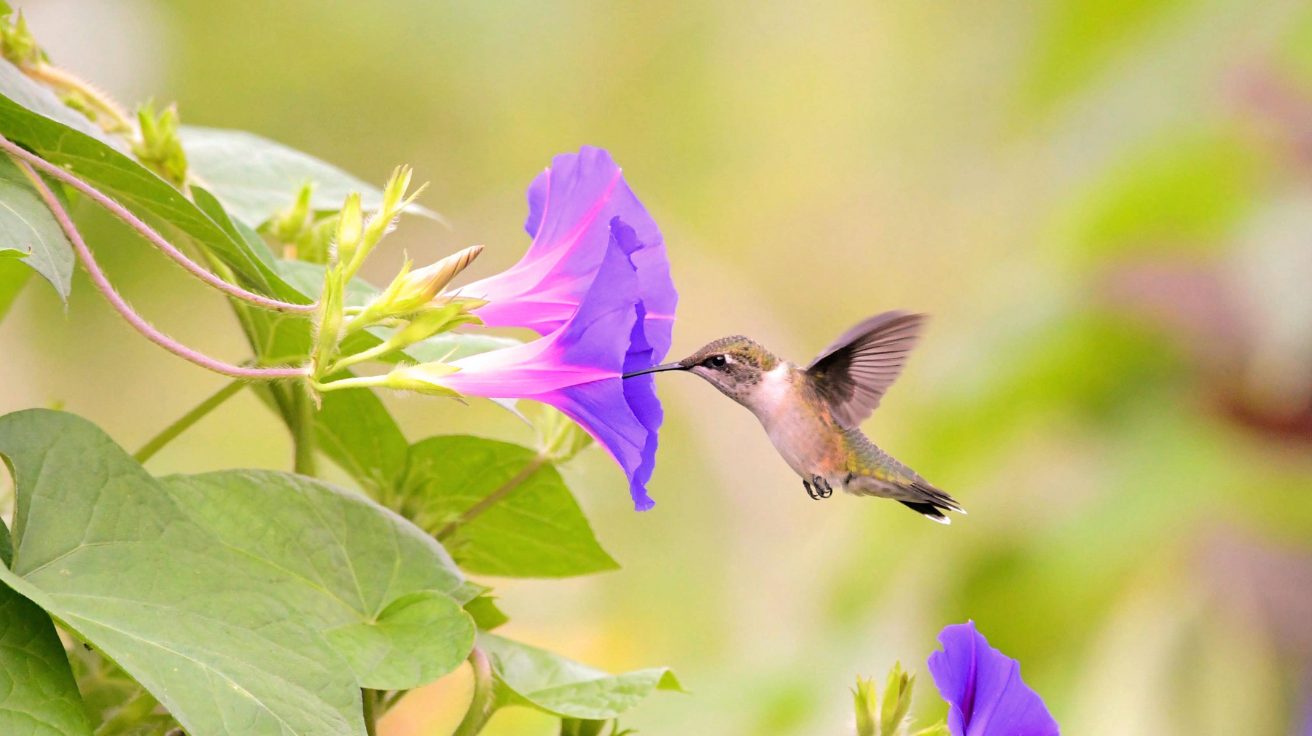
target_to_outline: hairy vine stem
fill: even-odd
[[[102,127],[111,132],[127,132],[132,130],[132,121],[124,110],[105,92],[68,71],[47,62],[40,61],[34,64],[26,64],[19,66],[28,76],[47,85],[78,94],[98,111],[108,116],[112,121],[112,125]]]
[[[67,211],[51,189],[23,158],[14,158],[15,164],[25,173],[67,237],[95,287],[128,324],[153,343],[194,364],[223,375],[252,380],[272,380],[307,377],[309,371],[306,367],[255,368],[227,363],[185,346],[166,335],[137,314],[115,289],[99,266]]]
[[[26,150],[0,135],[0,149],[12,156],[25,162],[78,191],[122,221],[200,281],[230,296],[270,310],[299,313],[312,313],[318,307],[314,304],[295,304],[257,294],[222,279],[192,260],[150,226],[122,205],[83,180],[64,169]]]

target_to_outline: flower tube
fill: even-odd
[[[651,475],[662,416],[652,382],[622,381],[620,377],[628,367],[651,359],[640,293],[640,273],[618,238],[610,240],[586,292],[570,317],[547,335],[531,342],[446,363],[433,363],[397,368],[389,376],[389,385],[399,388],[493,398],[531,399],[552,405],[580,425],[616,460],[627,476],[636,509],[645,511],[654,505],[644,486]]]

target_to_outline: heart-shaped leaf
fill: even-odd
[[[488,656],[499,688],[499,705],[528,705],[558,716],[591,720],[607,720],[617,717],[656,690],[684,691],[669,668],[653,668],[613,675],[564,658],[550,652],[491,634],[479,634],[478,644]]]
[[[230,471],[154,479],[96,427],[72,415],[35,409],[0,417],[0,453],[9,458],[18,488],[13,569],[0,569],[0,578],[112,658],[165,705],[193,736],[234,733],[311,734],[364,734],[359,687],[415,688],[457,666],[472,646],[473,622],[459,606],[478,592],[464,580],[441,546],[416,527],[365,498],[304,477],[267,471]],[[355,641],[340,650],[328,632],[383,622],[375,628],[388,654],[366,661]],[[416,594],[452,597],[451,606],[426,605],[394,620],[388,608]],[[444,647],[415,649],[418,630]]]
[[[518,445],[468,436],[437,436],[422,441],[410,447],[407,481],[400,494],[402,507],[416,523],[441,537],[463,569],[483,574],[518,577],[558,577],[587,574],[619,568],[616,562],[600,547],[585,516],[554,466],[536,452]]]

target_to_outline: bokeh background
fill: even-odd
[[[475,276],[511,265],[525,247],[523,188],[554,154],[589,144],[609,147],[663,229],[682,296],[674,352],[688,352],[723,334],[744,333],[801,362],[858,319],[894,307],[932,313],[929,335],[867,429],[881,445],[957,496],[972,513],[943,529],[891,503],[849,498],[811,502],[748,413],[688,376],[659,381],[668,414],[648,514],[632,512],[620,473],[592,449],[568,477],[622,572],[569,581],[494,581],[514,636],[613,670],[668,663],[693,694],[655,696],[623,721],[647,734],[844,734],[851,724],[849,688],[857,674],[880,675],[897,659],[922,673],[918,714],[935,720],[945,712],[923,667],[940,627],[972,617],[995,645],[1017,658],[1068,734],[1293,734],[1304,728],[1312,679],[1312,6],[1293,0],[1059,0],[1055,2],[426,2],[40,0],[20,4],[54,60],[98,82],[123,102],[178,102],[184,122],[248,129],[316,154],[374,182],[405,161],[432,183],[423,201],[450,222],[406,221],[373,265],[380,280],[408,253],[421,262],[474,242],[488,244]],[[83,281],[67,307],[34,280],[0,327],[0,411],[56,405],[85,415],[133,448],[223,383],[147,345],[115,319]],[[167,331],[225,358],[244,357],[240,331],[222,302],[107,223],[92,242],[132,301]],[[152,461],[157,473],[255,465],[287,469],[291,452],[275,418],[252,396],[238,396]],[[411,439],[462,429],[528,443],[529,430],[498,409],[417,398],[390,399]],[[467,702],[463,670],[410,697],[382,722],[388,736],[447,735]],[[526,710],[494,718],[489,735],[553,733],[551,720]]]

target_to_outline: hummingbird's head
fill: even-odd
[[[712,342],[682,360],[627,374],[624,378],[664,371],[687,371],[702,377],[726,395],[742,404],[750,396],[754,387],[760,383],[764,374],[779,365],[779,360],[766,349],[754,341],[743,336],[730,336]]]

